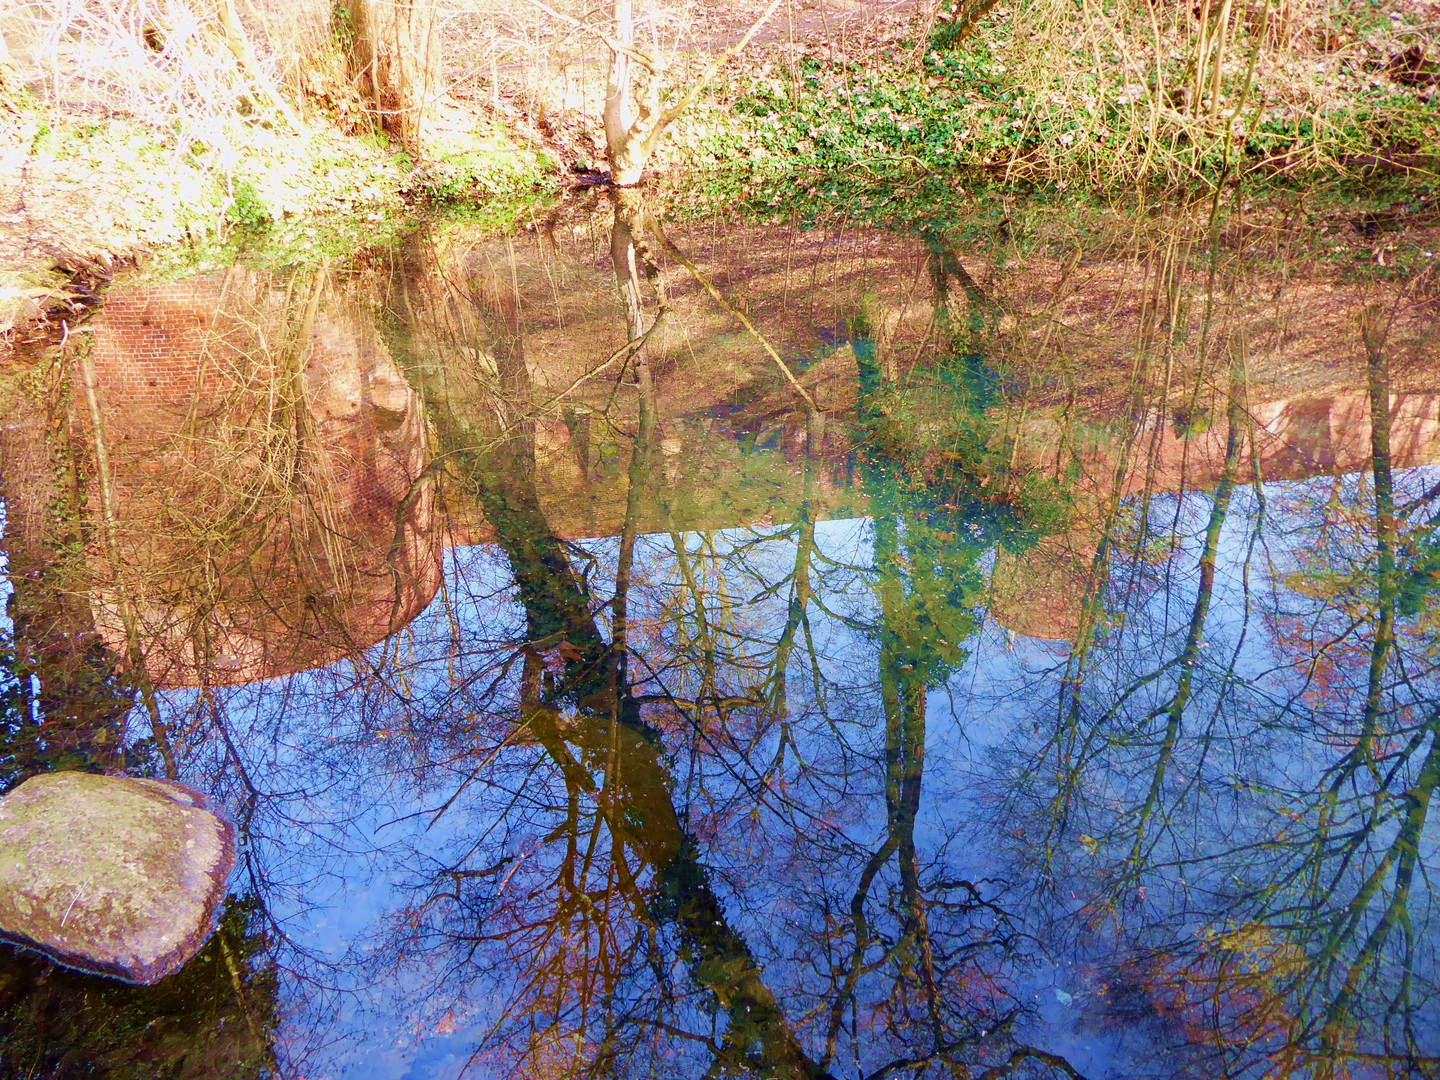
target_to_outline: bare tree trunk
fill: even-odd
[[[684,112],[725,63],[740,53],[778,7],[782,0],[771,0],[769,6],[737,43],[721,53],[669,108],[661,108],[660,91],[664,73],[663,60],[635,48],[633,0],[614,0],[612,19],[613,36],[604,38],[612,56],[603,117],[612,182],[618,187],[636,186],[666,127]],[[643,82],[635,87],[635,65],[644,69]],[[530,1],[553,15],[539,0]]]
[[[603,112],[603,122],[609,156],[612,162],[625,145],[632,120],[629,99],[631,72],[631,56],[622,49],[633,46],[633,0],[615,0],[613,19],[615,44],[624,48],[612,48],[612,61],[607,86],[607,94]]]
[[[628,187],[638,183],[664,121],[659,106],[659,73],[654,64],[645,65],[634,48],[633,0],[615,0],[613,18],[612,62],[603,117],[612,180],[617,186]],[[644,68],[643,81],[637,88],[633,86],[636,64]]]
[[[350,65],[362,95],[370,100],[383,129],[411,149],[418,149],[425,130],[434,113],[440,85],[440,54],[434,31],[433,0],[346,0],[344,9],[350,21]]]

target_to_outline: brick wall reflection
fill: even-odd
[[[313,274],[289,279],[235,269],[178,283],[114,288],[88,329],[94,342],[89,351],[112,471],[117,560],[92,538],[85,550],[97,631],[121,655],[136,636],[148,676],[156,686],[243,683],[317,667],[381,641],[423,611],[439,587],[440,559],[433,486],[426,474],[426,425],[420,402],[389,356],[368,311],[343,289]],[[91,512],[100,509],[99,477],[93,467],[87,476]],[[73,412],[93,440],[88,410],[78,389]]]
[[[1249,431],[1240,453],[1235,480],[1242,485],[1253,481],[1257,468],[1262,481],[1293,480],[1366,471],[1372,467],[1371,405],[1365,392],[1340,392],[1254,403],[1247,411]],[[1050,640],[1073,640],[1080,630],[1083,600],[1092,585],[1100,536],[1096,523],[1086,521],[1062,536],[1044,537],[1026,553],[997,552],[989,613],[1001,626],[1018,634]],[[1222,475],[1229,432],[1223,412],[1210,423],[1208,413],[1180,427],[1171,416],[1142,430],[1134,441],[1121,488],[1126,496],[1214,487]],[[1440,394],[1390,394],[1390,443],[1392,468],[1407,468],[1440,461]],[[1080,452],[1086,473],[1104,482],[1116,474],[1123,440],[1105,436]]]

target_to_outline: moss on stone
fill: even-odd
[[[234,859],[230,826],[206,808],[203,797],[177,783],[64,771],[33,777],[0,801],[0,936],[36,949],[71,967],[149,984],[178,969],[204,942]]]

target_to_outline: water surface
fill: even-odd
[[[238,826],[243,852],[217,936],[183,972],[148,990],[64,972],[8,947],[0,956],[0,1074],[383,1077],[1420,1076],[1440,1070],[1431,796],[1439,775],[1440,408],[1432,291],[1420,280],[1296,254],[1315,238],[1206,220],[1187,208],[1081,222],[1043,207],[881,229],[851,221],[662,223],[635,199],[566,201],[512,236],[432,223],[350,259],[276,268],[254,260],[179,281],[118,280],[84,324],[7,367],[0,467],[8,579],[1,781],[61,767],[175,776],[219,797]]]

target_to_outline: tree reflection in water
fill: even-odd
[[[1196,1075],[1372,1075],[1435,1071],[1434,943],[1429,889],[1414,885],[1436,834],[1426,815],[1438,774],[1433,619],[1418,593],[1401,617],[1398,581],[1430,582],[1436,509],[1433,470],[1392,473],[1385,344],[1371,308],[1364,329],[1373,417],[1371,470],[1351,477],[1236,487],[1239,444],[1247,436],[1242,384],[1232,384],[1226,466],[1212,495],[1158,500],[1122,526],[1134,538],[1113,557],[1105,609],[1125,615],[1099,630],[1088,652],[1067,657],[1063,671],[1036,669],[1023,680],[1034,727],[995,758],[1010,789],[991,806],[1013,828],[1010,856],[1037,887],[1053,933],[1063,934],[1093,965],[1092,981],[1113,1020],[1145,1015],[1186,1047],[1177,1060]],[[1180,542],[1167,552],[1154,543],[1171,536]]]
[[[1386,314],[1367,307],[1363,327],[1368,469],[1317,476],[1275,448],[1255,394],[1249,338],[1207,285],[1197,361],[1179,331],[1186,240],[1162,244],[1137,358],[1121,392],[1126,429],[1093,439],[1048,389],[994,343],[1012,307],[938,229],[907,256],[904,300],[856,296],[803,377],[774,364],[782,351],[630,193],[613,195],[598,257],[576,267],[420,229],[389,259],[378,282],[381,335],[425,404],[431,478],[454,533],[437,601],[385,644],[339,663],[263,682],[162,695],[187,732],[183,770],[227,791],[246,835],[242,879],[278,970],[281,1056],[294,1067],[382,1075],[885,1077],[1427,1075],[1440,1070],[1428,869],[1436,847],[1428,802],[1440,771],[1433,600],[1440,504],[1426,439],[1393,430],[1432,405],[1391,397]],[[758,454],[785,522],[715,510],[696,491],[736,498],[733,439],[725,430],[680,425],[668,375],[695,298],[719,297],[771,374],[723,419],[786,453]],[[559,368],[533,349],[565,328],[535,298],[576,296],[606,273],[619,294],[591,305],[583,361]],[[1171,414],[1175,385],[1217,386],[1210,409]],[[568,503],[554,495],[557,444],[580,479]]]

